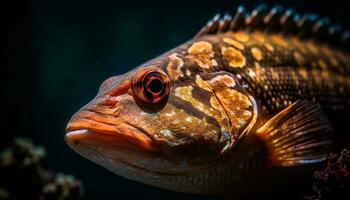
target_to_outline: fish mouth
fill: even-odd
[[[152,139],[147,133],[136,127],[132,125],[109,116],[106,117],[101,114],[96,113],[89,111],[81,111],[74,116],[67,125],[66,130],[65,140],[73,149],[77,149],[83,146],[89,147],[93,146],[106,147],[115,147],[146,151],[157,151],[159,150],[157,146]]]

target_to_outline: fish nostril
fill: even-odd
[[[103,103],[103,105],[112,107],[116,106],[116,105],[119,101],[114,98],[107,98]]]

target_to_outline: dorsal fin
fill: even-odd
[[[246,11],[245,6],[239,6],[235,14],[232,16],[228,14],[223,15],[217,14],[194,36],[197,38],[201,36],[226,32],[231,31],[235,32],[243,30],[252,32],[257,30],[267,32],[277,33],[285,35],[294,35],[304,39],[313,39],[327,43],[333,46],[342,48],[349,51],[350,31],[344,31],[341,25],[337,24],[332,24],[329,18],[321,18],[317,15],[309,13],[303,14],[301,15],[293,9],[285,9],[281,6],[277,5],[269,9],[265,4],[261,4],[250,12]]]

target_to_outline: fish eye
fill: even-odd
[[[146,78],[146,83],[145,87],[148,91],[150,93],[156,94],[161,93],[161,92],[164,88],[164,84],[163,82],[157,74],[149,74]]]
[[[141,69],[134,74],[131,81],[132,85],[131,90],[136,103],[142,109],[149,112],[156,112],[162,109],[165,105],[168,99],[170,88],[170,79],[166,73],[160,69],[156,67],[146,67]]]

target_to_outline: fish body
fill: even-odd
[[[226,194],[245,186],[249,186],[264,171],[274,167],[286,168],[296,166],[304,166],[322,162],[327,156],[332,143],[332,135],[335,131],[334,122],[349,122],[350,95],[350,57],[347,52],[323,42],[295,34],[271,31],[259,27],[259,18],[266,19],[269,14],[258,16],[262,11],[257,8],[255,14],[246,19],[244,28],[238,28],[241,17],[239,8],[235,17],[214,18],[192,39],[154,59],[143,64],[126,74],[109,78],[102,84],[96,97],[73,116],[67,127],[66,141],[78,153],[116,173],[127,178],[155,186],[176,191],[201,194]]]

